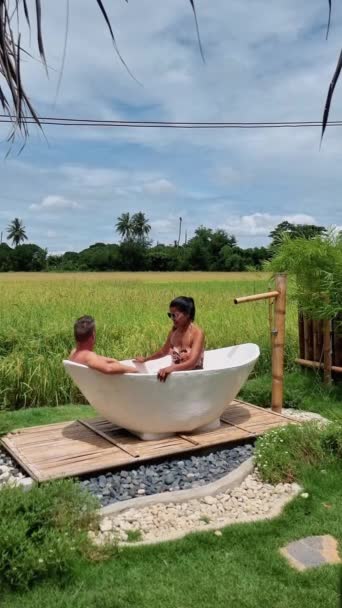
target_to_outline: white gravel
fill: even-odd
[[[212,529],[220,528],[227,525],[242,522],[254,521],[275,516],[279,513],[285,504],[298,494],[300,487],[296,484],[279,484],[275,486],[262,482],[256,472],[247,477],[239,487],[216,495],[181,503],[160,503],[138,509],[129,509],[118,514],[105,517],[100,524],[100,530],[97,534],[91,533],[92,540],[99,543],[109,540],[116,540],[120,543],[130,541],[130,534],[138,534],[140,541],[153,542],[181,537],[187,533],[197,530]]]
[[[4,451],[0,450],[0,489],[6,485],[12,486],[17,486],[19,485],[27,488],[33,483],[30,477],[24,475],[15,464],[12,458]]]
[[[309,421],[317,421],[321,422],[326,425],[330,421],[319,414],[311,412],[293,409],[294,408],[287,408],[283,410],[283,414],[288,417],[292,418],[301,422]]]

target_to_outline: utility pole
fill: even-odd
[[[181,235],[182,221],[182,217],[180,217],[179,220],[179,228],[178,243],[177,245],[179,248]]]

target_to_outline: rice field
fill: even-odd
[[[211,349],[251,341],[258,343],[262,352],[256,373],[265,372],[270,366],[270,345],[267,301],[237,306],[233,304],[233,297],[265,291],[272,284],[268,275],[261,273],[86,273],[54,274],[1,274],[0,280],[0,408],[4,409],[83,402],[81,396],[64,373],[62,362],[73,346],[73,321],[83,314],[93,315],[97,323],[97,351],[120,359],[149,353],[158,348],[166,337],[170,324],[166,314],[170,300],[178,295],[191,295],[195,299],[197,311],[196,321],[205,329],[207,348]],[[287,364],[291,366],[297,350],[297,324],[295,307],[289,303],[287,314]]]

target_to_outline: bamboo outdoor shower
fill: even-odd
[[[272,411],[281,413],[283,405],[284,362],[285,324],[287,276],[284,274],[275,274],[275,290],[263,293],[233,299],[235,304],[239,304],[264,300],[273,300],[274,313],[272,316],[272,322],[274,316],[274,322],[271,327],[272,355]]]

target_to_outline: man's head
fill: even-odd
[[[86,315],[81,317],[75,322],[74,327],[74,334],[76,342],[82,345],[86,345],[92,348],[95,342],[95,320],[90,316]]]

